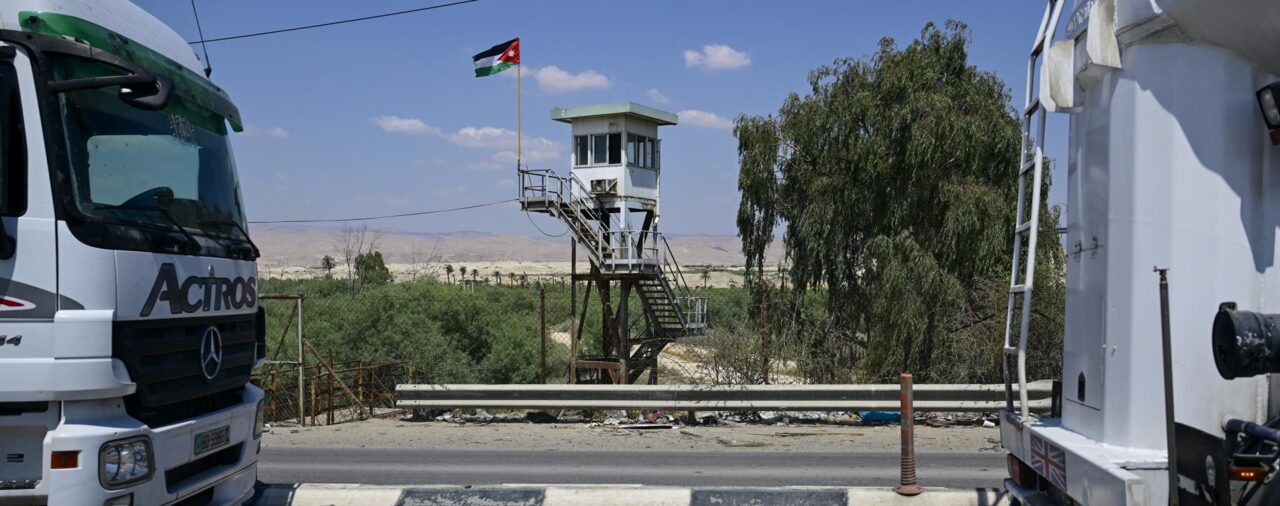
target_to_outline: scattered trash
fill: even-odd
[[[948,427],[953,425],[952,421],[939,417],[935,417],[931,418],[927,418],[924,423],[931,427]]]
[[[616,425],[614,428],[618,429],[635,430],[671,429],[675,427],[670,424],[646,423],[640,423],[636,424],[626,424]]]
[[[718,437],[714,439],[723,446],[728,447],[759,447],[768,446],[767,443],[755,441],[746,441],[728,440]]]
[[[985,428],[993,428],[997,426],[994,422],[987,420],[983,420],[981,425]]]
[[[862,411],[859,415],[863,423],[870,425],[885,424],[897,422],[901,421],[901,412],[897,411]]]
[[[556,417],[541,411],[530,411],[525,414],[525,420],[532,423],[554,423],[558,420]]]

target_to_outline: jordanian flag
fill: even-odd
[[[476,77],[489,76],[500,72],[520,63],[520,39],[516,38],[509,41],[496,45],[489,49],[473,56]]]

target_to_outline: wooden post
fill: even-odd
[[[377,393],[375,389],[375,382],[374,373],[375,369],[371,366],[367,366],[368,368],[365,373],[366,391],[366,406],[368,409],[368,414],[369,418],[373,418],[375,414],[375,404],[377,400]]]
[[[357,396],[360,404],[366,404],[366,398],[364,394],[363,360],[357,362],[356,372],[357,378]]]
[[[312,382],[310,385],[310,414],[311,424],[313,427],[316,423],[316,418],[317,414],[316,410],[317,406],[317,399],[316,382]]]
[[[327,421],[328,426],[334,423],[333,385],[335,378],[333,367],[333,360],[334,354],[332,350],[330,350],[328,359],[328,367],[327,396],[327,402],[326,404],[328,408]]]

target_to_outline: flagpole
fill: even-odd
[[[517,62],[517,149],[517,170],[521,170],[522,148],[521,108],[521,69],[522,65]]]

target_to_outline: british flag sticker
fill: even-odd
[[[1067,489],[1066,478],[1065,452],[1059,447],[1034,434],[1030,436],[1031,447],[1030,466],[1039,474],[1049,479],[1052,484],[1063,490]]]

